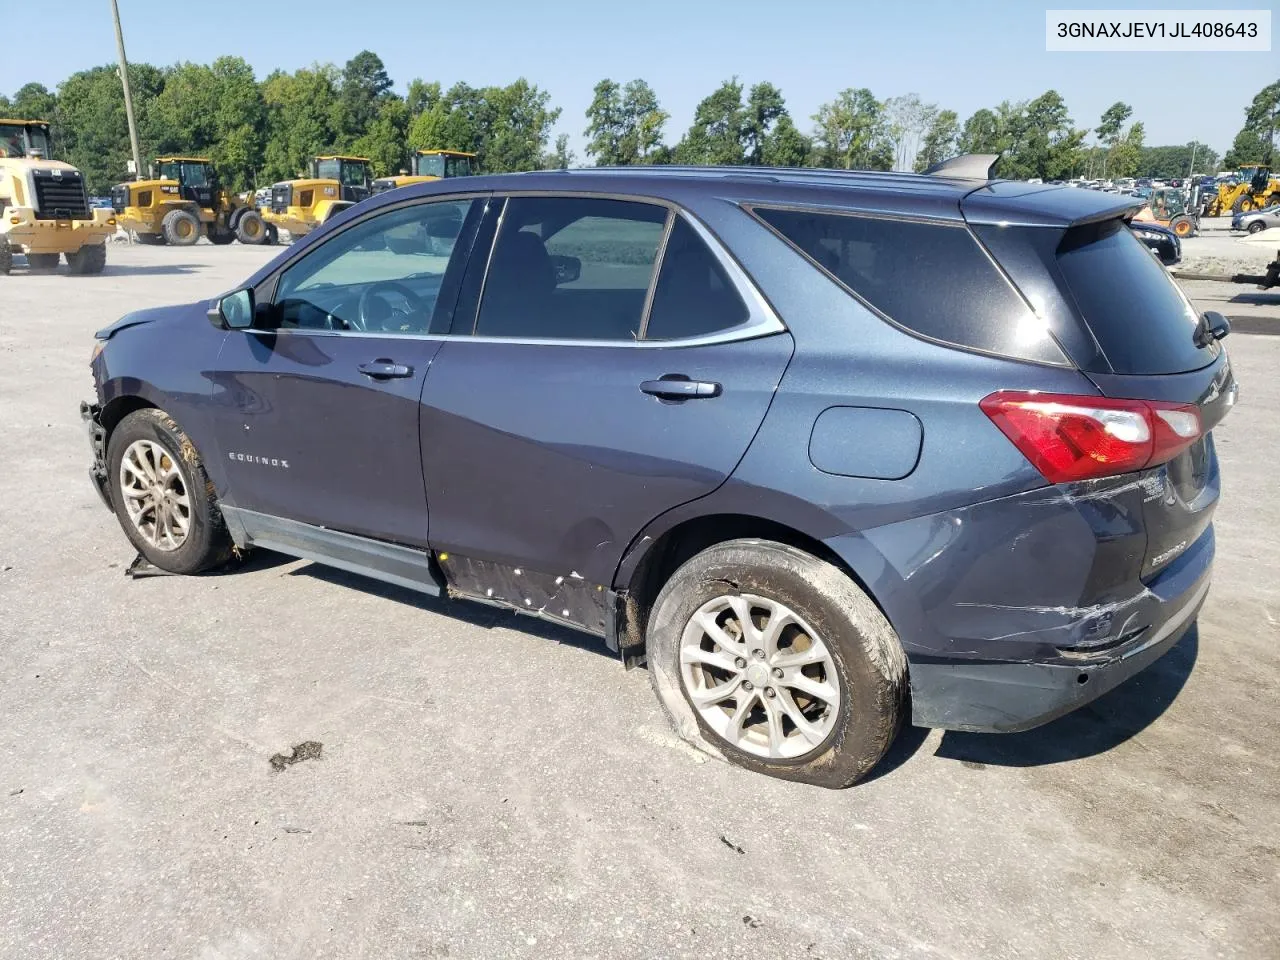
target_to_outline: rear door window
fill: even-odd
[[[475,330],[477,336],[546,339],[633,341],[638,338],[657,256],[668,217],[667,207],[641,202],[579,197],[511,197],[507,202],[491,258]]]
[[[817,264],[824,272],[891,321],[912,332],[935,341],[1007,357],[1056,364],[1066,364],[1064,354],[1043,323],[993,263],[964,224],[932,221],[915,221],[839,213],[756,207],[751,211]]]
[[[1192,339],[1197,321],[1196,311],[1160,263],[1120,220],[1069,229],[1058,247],[1057,262],[1067,288],[1113,371],[1119,374],[1150,375],[1177,373],[1203,368],[1217,357],[1218,346],[1197,347]]]
[[[697,337],[732,329],[749,321],[749,311],[718,260],[689,223],[677,217],[665,248],[649,317],[644,332],[645,340],[664,340]]]

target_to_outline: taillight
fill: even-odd
[[[979,406],[1051,484],[1076,481],[1132,472],[1169,461],[1201,437],[1203,431],[1197,406],[1141,400],[1012,391],[1001,391],[984,398]]]

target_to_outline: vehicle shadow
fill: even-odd
[[[100,276],[129,276],[193,274],[200,269],[200,265],[192,264],[163,264],[141,265],[126,265],[114,264],[109,261]]]
[[[420,592],[317,563],[310,563],[289,572],[289,576],[306,576],[422,609],[486,629],[509,628],[560,644],[616,659],[618,655],[609,650],[602,639],[535,616],[526,615],[476,602],[431,596]],[[254,550],[240,569],[246,569],[263,550]],[[293,558],[275,554],[282,563],[294,562]]]
[[[1030,731],[1007,734],[984,734],[949,731],[944,734],[935,756],[971,764],[1017,767],[1040,766],[1076,760],[1106,752],[1140,733],[1166,711],[1184,687],[1198,657],[1198,624],[1194,624],[1171,650],[1144,670],[1093,702],[1063,717]]]

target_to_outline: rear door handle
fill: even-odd
[[[380,358],[374,361],[358,364],[358,371],[374,380],[383,380],[399,378],[406,378],[412,376],[413,370],[410,366],[397,363],[388,359]]]
[[[722,391],[721,384],[714,382],[690,380],[682,375],[667,375],[659,379],[643,381],[640,385],[641,392],[666,400],[683,400],[699,398],[709,398],[719,396]]]

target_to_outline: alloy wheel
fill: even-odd
[[[834,728],[840,710],[840,687],[833,658],[823,640],[797,613],[778,601],[753,594],[719,596],[704,604],[693,614],[682,635],[680,650],[681,676],[687,698],[706,724],[719,736],[741,751],[767,759],[797,759],[823,745]]]
[[[191,506],[185,481],[173,455],[161,445],[151,440],[140,439],[133,442],[125,451],[120,464],[119,487],[127,514],[134,527],[148,544],[162,551],[172,551],[181,547],[188,537],[191,524]]]

